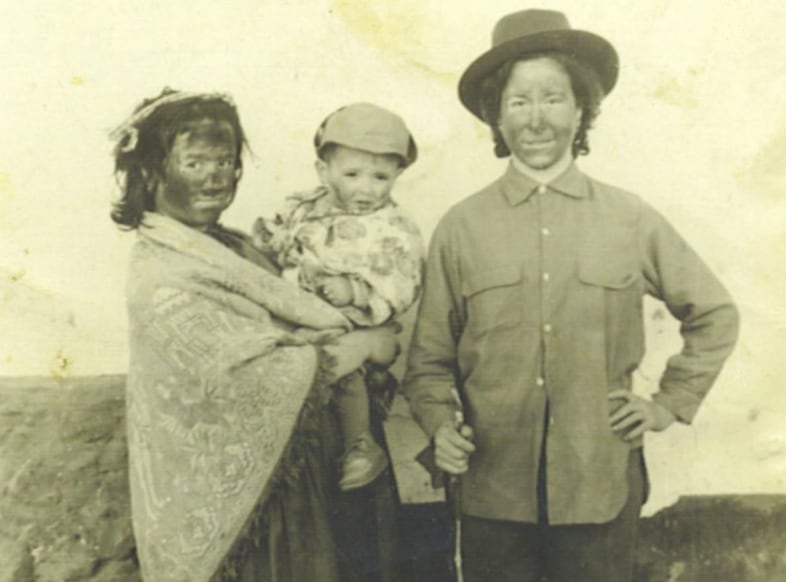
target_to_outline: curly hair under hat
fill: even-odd
[[[541,58],[549,58],[561,65],[569,76],[577,106],[582,112],[579,126],[572,145],[572,154],[574,158],[580,155],[587,155],[590,151],[588,132],[600,112],[600,106],[604,93],[600,82],[593,70],[585,66],[579,61],[564,53],[554,52],[539,52],[508,60],[482,81],[479,95],[480,107],[484,121],[490,126],[494,143],[494,152],[497,157],[502,158],[512,155],[498,126],[502,93],[507,84],[514,65],[520,61]]]

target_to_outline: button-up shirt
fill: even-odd
[[[632,387],[632,376],[644,355],[643,295],[659,298],[681,323],[683,350],[670,358],[654,400],[689,423],[737,339],[738,314],[728,294],[712,272],[663,217],[636,196],[590,179],[574,165],[548,185],[539,185],[510,166],[502,178],[452,208],[436,228],[431,242],[422,301],[411,346],[404,389],[416,418],[431,436],[441,424],[455,419],[457,390],[467,422],[474,427],[477,447],[462,485],[462,511],[474,516],[528,522],[537,522],[537,478],[541,448],[546,438],[546,479],[549,523],[600,523],[614,519],[627,498],[625,471],[630,445],[609,428],[609,414],[620,403],[608,401],[608,392]]]

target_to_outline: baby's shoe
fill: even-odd
[[[384,451],[375,441],[367,430],[355,440],[347,450],[342,459],[342,475],[339,486],[342,491],[348,491],[362,487],[374,481],[384,470],[388,464],[388,460]]]

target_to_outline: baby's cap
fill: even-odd
[[[341,108],[330,115],[322,122],[313,141],[319,157],[324,147],[329,144],[336,144],[377,154],[395,154],[401,158],[405,167],[410,165],[417,159],[417,147],[412,136],[402,118],[391,111],[370,103],[355,103]]]

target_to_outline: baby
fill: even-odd
[[[396,178],[418,157],[416,145],[403,120],[392,112],[369,103],[356,103],[337,110],[323,121],[314,138],[317,159],[316,168],[321,185],[314,190],[289,196],[285,208],[272,222],[260,217],[254,225],[255,242],[276,260],[284,277],[294,281],[303,288],[319,295],[338,308],[358,327],[379,326],[404,313],[416,300],[420,294],[424,256],[424,245],[418,227],[403,214],[391,197]],[[345,446],[339,487],[344,491],[360,488],[374,481],[387,465],[387,456],[371,435],[369,427],[369,387],[387,376],[366,369],[349,377],[335,396]]]

